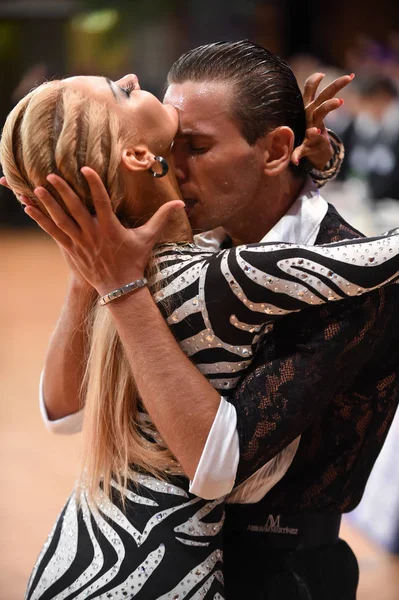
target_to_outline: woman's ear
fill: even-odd
[[[280,174],[289,166],[293,150],[295,137],[292,129],[286,126],[280,126],[273,130],[266,136],[265,142],[265,150],[264,171],[266,175],[275,176]]]
[[[149,170],[155,162],[154,155],[150,152],[146,146],[137,146],[133,147],[127,148],[122,151],[122,163],[127,170],[132,171],[142,171]]]

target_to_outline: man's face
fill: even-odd
[[[173,159],[177,178],[183,198],[186,202],[189,220],[194,230],[209,230],[223,225],[229,231],[229,223],[237,223],[237,219],[248,219],[248,213],[255,198],[262,193],[264,185],[264,175],[263,164],[264,154],[261,141],[250,146],[241,133],[238,125],[229,114],[229,108],[233,92],[231,84],[219,82],[205,82],[199,83],[188,81],[183,83],[169,85],[163,103],[172,105],[179,111],[179,129],[172,151]]]

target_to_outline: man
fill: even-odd
[[[248,577],[261,598],[355,599],[358,573],[355,557],[344,543],[337,541],[340,513],[353,508],[361,497],[368,476],[384,440],[398,401],[398,322],[394,309],[398,293],[395,286],[329,307],[315,308],[282,320],[265,335],[257,359],[235,394],[234,405],[221,398],[180,350],[146,288],[108,305],[122,340],[141,397],[161,434],[192,480],[192,492],[215,498],[240,483],[231,500],[257,502],[267,492],[262,485],[262,469],[269,459],[301,435],[298,451],[285,477],[258,504],[230,506],[226,528],[226,589],[228,598],[245,598]],[[306,176],[290,164],[293,146],[299,146],[305,132],[305,114],[295,79],[286,65],[272,54],[248,42],[211,45],[189,52],[172,67],[165,101],[174,104],[180,113],[180,132],[174,147],[177,176],[193,228],[206,230],[223,225],[233,243],[277,240],[307,243],[322,243],[360,235],[312,190],[305,187]],[[55,373],[68,359],[73,366],[64,382],[44,377],[44,394],[50,419],[71,413],[71,404],[57,400],[55,385],[71,387],[71,376],[80,381],[81,367],[72,356],[84,356],[81,335],[61,357],[54,338],[46,363],[46,371]],[[89,287],[68,304],[59,328],[81,322],[85,296],[91,294]],[[160,223],[152,230],[150,221],[142,254],[152,246]],[[104,193],[93,175],[89,178],[94,195]],[[184,395],[176,393],[184,381]],[[329,283],[334,290],[333,273]]]

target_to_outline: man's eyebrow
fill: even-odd
[[[212,134],[208,132],[194,129],[180,129],[177,134],[176,137],[191,137],[196,136],[207,137],[211,137]]]
[[[113,83],[108,77],[104,77],[105,80],[109,86],[113,95],[116,100],[118,100],[118,97],[116,93],[114,88]]]

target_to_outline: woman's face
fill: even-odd
[[[124,134],[124,139],[144,144],[155,154],[161,154],[169,150],[178,129],[178,113],[173,106],[164,105],[152,94],[141,89],[136,75],[130,74],[115,82],[104,77],[84,76],[72,77],[64,80],[70,87],[93,99],[107,104],[119,118],[120,126]]]

